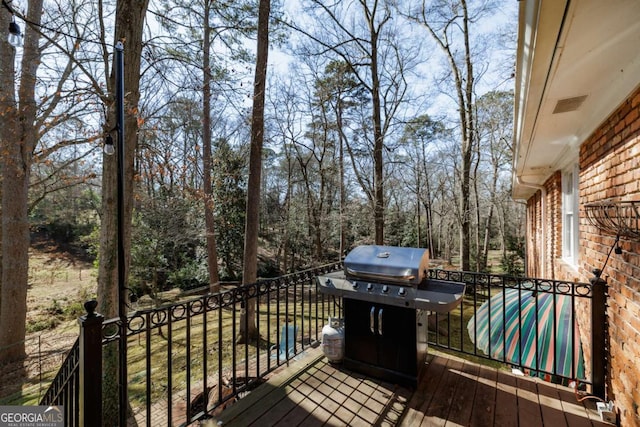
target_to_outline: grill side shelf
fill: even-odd
[[[343,272],[333,272],[326,275],[321,276],[317,276],[317,280],[320,287],[321,292],[327,294],[339,296],[343,296],[345,292],[349,292],[353,291],[353,287],[351,283],[346,280]]]
[[[439,313],[448,313],[460,304],[465,293],[466,285],[461,282],[452,282],[436,280],[427,280],[425,284],[420,286],[417,291],[415,305],[417,309],[426,310]]]
[[[331,295],[371,302],[418,309],[432,312],[443,313],[449,312],[460,304],[464,296],[466,287],[464,283],[444,281],[432,279],[424,281],[416,288],[409,286],[404,287],[374,282],[364,282],[346,278],[344,272],[335,272],[317,277],[321,292]]]

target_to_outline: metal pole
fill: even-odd
[[[594,276],[590,281],[592,285],[591,329],[592,331],[591,354],[592,360],[592,394],[604,399],[606,396],[606,376],[607,344],[606,337],[607,333],[606,312],[607,286],[605,280],[600,277],[601,270],[594,270]]]
[[[117,254],[118,276],[118,312],[120,321],[119,358],[119,404],[120,426],[126,426],[128,403],[127,382],[127,324],[126,301],[124,240],[124,175],[125,165],[124,160],[125,156],[124,149],[124,64],[123,55],[124,47],[122,42],[118,41],[115,47],[116,121],[117,135]]]

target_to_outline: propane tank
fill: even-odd
[[[329,361],[333,363],[339,363],[342,361],[344,353],[344,319],[328,317],[328,323],[322,328],[322,351]]]

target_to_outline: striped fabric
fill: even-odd
[[[584,365],[577,322],[572,311],[572,300],[570,295],[539,292],[535,296],[532,290],[504,289],[483,303],[468,323],[467,328],[469,335],[477,348],[492,358],[524,368],[532,375],[548,378],[558,375],[570,379],[584,379]]]

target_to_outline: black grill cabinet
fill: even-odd
[[[342,297],[345,328],[345,346],[344,363],[346,367],[391,382],[415,386],[425,361],[427,349],[427,316],[429,312],[446,313],[458,305],[464,295],[465,285],[461,283],[427,279],[429,255],[427,249],[371,245],[355,247],[344,259],[344,271],[334,272],[317,277],[321,292]]]
[[[346,368],[352,369],[389,382],[415,386],[426,355],[426,312],[413,309],[346,298],[343,301],[345,325],[345,354],[344,363]]]

